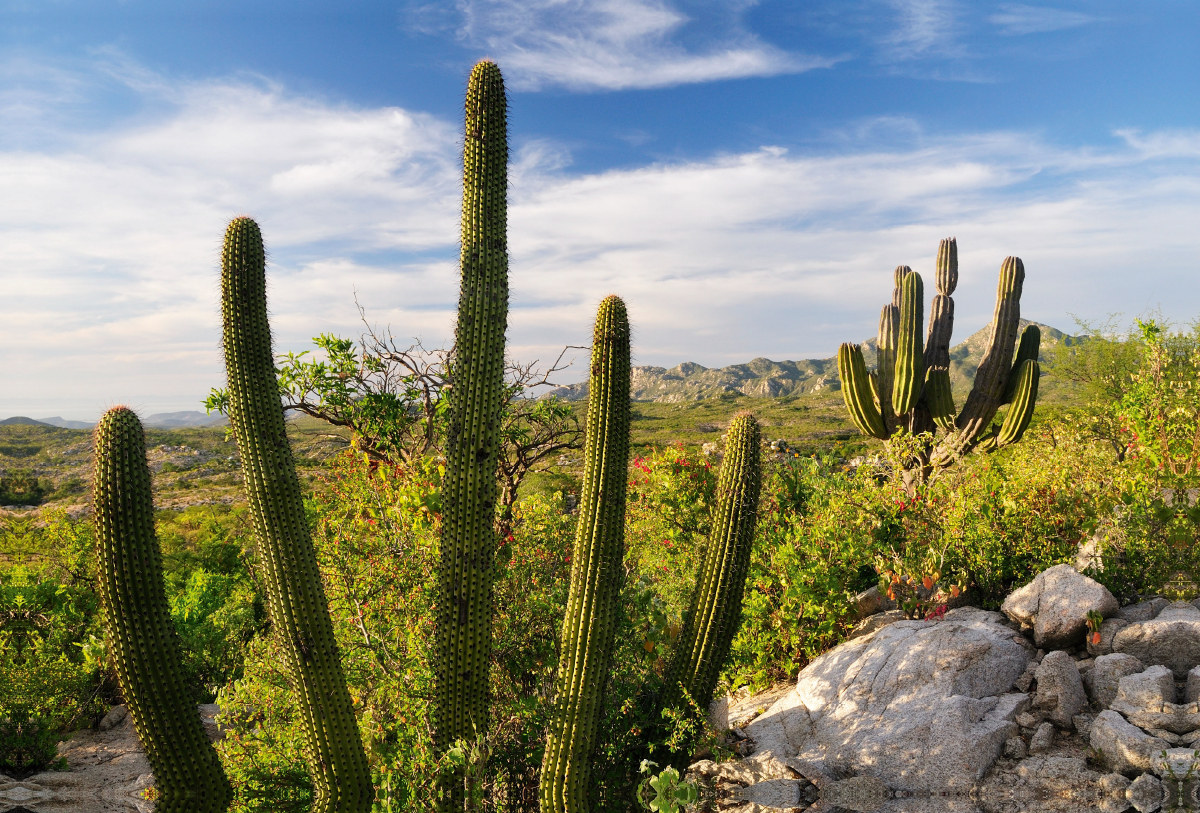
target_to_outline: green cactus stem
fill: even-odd
[[[898,415],[910,413],[917,405],[925,375],[922,343],[919,332],[923,322],[923,285],[920,275],[906,268],[907,272],[901,280],[900,314],[892,399],[894,412]]]
[[[238,446],[271,623],[297,700],[306,757],[314,786],[314,813],[364,813],[372,807],[374,788],[342,667],[289,442],[277,384],[266,301],[265,254],[260,229],[253,220],[242,216],[232,221],[226,232],[222,258],[223,343],[229,396],[228,414]]]
[[[956,411],[953,399],[951,384],[948,370],[941,367],[932,367],[927,371],[924,395],[927,407],[936,426],[947,431],[953,431]]]
[[[997,446],[1003,447],[1019,441],[1030,423],[1036,403],[1040,373],[1040,367],[1036,359],[1027,359],[1023,360],[1014,378],[1015,384],[1012,402],[996,438]]]
[[[182,673],[180,645],[165,594],[160,549],[155,532],[151,484],[142,425],[133,411],[120,405],[105,412],[94,430],[95,465],[92,485],[100,598],[119,683],[136,731],[151,766],[159,796],[156,809],[162,813],[222,813],[231,801],[231,788],[216,753],[205,732],[196,705]]]
[[[877,338],[877,367],[876,392],[879,408],[887,438],[893,434],[898,424],[892,401],[895,376],[896,352],[899,341],[900,310],[898,305],[887,305],[882,307]]]
[[[848,410],[856,426],[865,434],[885,440],[887,436],[882,419],[877,407],[877,397],[875,393],[874,377],[867,373],[861,347],[855,344],[844,343],[839,347],[838,356],[839,377],[842,383],[842,394]]]
[[[681,705],[684,689],[701,710],[707,710],[734,636],[741,621],[742,600],[756,525],[761,478],[760,447],[761,441],[759,424],[751,414],[742,412],[731,421],[718,480],[717,502],[711,531],[688,611],[685,615],[682,630],[673,650],[666,674],[668,705]]]
[[[630,422],[630,331],[624,302],[611,295],[599,307],[593,334],[583,481],[580,495],[579,518],[572,554],[570,588],[562,632],[554,714],[549,729],[540,782],[540,808],[543,813],[583,813],[588,810],[590,767],[619,612],[624,553],[624,531]]]
[[[976,373],[973,386],[956,420],[957,431],[939,449],[933,460],[935,466],[948,464],[955,455],[969,450],[988,427],[999,408],[1011,369],[1020,314],[1019,303],[1025,274],[1023,264],[1019,258],[1010,256],[1004,260],[1001,268],[991,334],[987,347]]]
[[[440,546],[435,662],[434,732],[436,746],[443,752],[459,738],[471,740],[487,732],[492,634],[493,565],[497,539],[494,530],[501,414],[503,403],[505,338],[508,305],[507,202],[507,110],[503,78],[495,62],[481,60],[471,71],[466,95],[463,160],[463,200],[461,220],[461,282],[455,340],[455,356],[450,372],[447,468],[443,489],[443,523]],[[457,774],[444,778],[442,810],[462,809],[464,801],[461,779]]]
[[[1006,384],[1005,391],[1001,401],[1002,404],[1007,404],[1012,402],[1017,389],[1021,365],[1027,360],[1039,361],[1041,332],[1037,325],[1029,324],[1022,333],[1021,337]]]

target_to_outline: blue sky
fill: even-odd
[[[563,345],[586,343],[596,302],[610,292],[626,297],[634,321],[637,363],[665,365],[830,356],[839,342],[871,335],[897,263],[929,271],[939,237],[957,235],[962,263],[955,334],[960,340],[989,321],[997,270],[1004,255],[1021,255],[1028,271],[1022,314],[1055,325],[1155,309],[1182,323],[1200,316],[1200,48],[1200,8],[1190,1],[1010,3],[922,0],[824,2],[620,0],[461,0],[455,3],[185,2],[0,2],[0,277],[0,333],[10,385],[0,392],[0,413],[92,419],[107,405],[124,402],[148,412],[191,409],[221,380],[216,259],[224,224],[238,213],[259,218],[271,253],[271,301],[278,350],[303,350],[318,332],[359,335],[356,294],[370,321],[436,346],[451,336],[457,287],[458,151],[462,93],[471,64],[484,56],[497,60],[510,87],[511,356],[521,360],[552,358]]]

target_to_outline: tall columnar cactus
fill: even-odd
[[[491,61],[475,64],[469,79],[465,105],[461,231],[461,280],[454,360],[450,373],[447,469],[443,489],[443,518],[438,579],[434,724],[436,745],[444,750],[459,738],[471,739],[487,731],[492,630],[493,565],[496,543],[493,525],[497,496],[496,475],[500,437],[508,299],[507,210],[507,133],[505,88],[499,68]],[[461,808],[463,802],[460,778],[448,777],[442,809]]]
[[[100,597],[119,682],[136,730],[152,768],[159,797],[157,809],[163,813],[219,813],[228,809],[232,790],[204,729],[196,705],[182,675],[180,646],[166,599],[159,544],[156,539],[150,477],[141,422],[129,408],[118,406],[107,411],[96,426],[93,494]]]
[[[756,525],[761,480],[760,427],[752,414],[742,412],[731,421],[718,481],[717,502],[710,535],[691,601],[666,672],[667,705],[679,705],[683,689],[701,709],[708,709],[722,667],[741,620],[742,602]]]
[[[602,301],[595,322],[592,347],[584,470],[577,529],[572,554],[571,582],[562,632],[554,714],[550,725],[540,781],[540,808],[543,813],[582,813],[587,810],[590,764],[612,652],[618,614],[624,552],[624,526],[630,422],[630,332],[624,302],[614,295]]]
[[[265,256],[261,233],[255,221],[241,216],[231,222],[226,232],[222,258],[222,296],[223,340],[229,398],[228,413],[237,442],[267,599],[267,608],[298,703],[305,739],[305,749],[316,796],[312,810],[318,813],[349,813],[370,810],[374,796],[372,781],[341,663],[288,438],[276,378],[266,303]]]
[[[923,352],[920,343],[922,285],[920,276],[903,265],[896,270],[893,303],[884,307],[878,342],[878,370],[868,374],[859,345],[843,344],[838,353],[843,395],[852,419],[861,432],[888,440],[898,428],[912,433],[933,432],[940,427],[945,434],[936,445],[930,444],[913,466],[920,469],[912,483],[923,478],[932,469],[950,465],[957,457],[972,450],[989,451],[1018,441],[1027,427],[1036,402],[1040,332],[1034,324],[1025,328],[1014,360],[1024,268],[1020,258],[1006,257],[1001,269],[991,337],[975,377],[973,387],[961,410],[956,412],[949,380],[949,351],[954,312],[952,294],[958,282],[957,245],[952,237],[940,243],[935,273],[938,294],[933,299]],[[1001,427],[991,425],[1000,407],[1012,403]]]

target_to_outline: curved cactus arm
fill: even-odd
[[[494,527],[503,389],[505,342],[508,307],[507,200],[507,108],[503,79],[496,63],[484,60],[473,66],[465,100],[460,268],[461,277],[449,400],[446,473],[443,490],[443,522],[439,551],[437,621],[435,646],[434,737],[438,749],[444,753],[458,738],[473,739],[488,729],[492,633],[493,565],[497,542]],[[440,810],[461,810],[465,804],[464,773],[445,776]]]
[[[229,416],[243,464],[244,481],[267,598],[267,609],[298,702],[306,756],[315,789],[314,813],[346,813],[371,810],[375,791],[343,671],[288,438],[277,384],[266,299],[265,253],[260,229],[253,220],[243,217],[232,220],[226,232],[222,256],[223,345],[228,384]]]
[[[741,413],[731,421],[726,449],[719,476],[717,501],[712,529],[684,625],[673,651],[666,675],[668,703],[680,703],[680,687],[686,690],[701,709],[707,709],[734,636],[741,621],[741,606],[755,530],[761,481],[760,443],[761,437],[758,423],[750,413]]]
[[[865,434],[881,439],[887,439],[886,431],[875,401],[873,378],[867,373],[861,347],[855,344],[843,343],[838,350],[838,367],[844,401],[855,425]]]
[[[895,305],[887,305],[882,307],[877,340],[877,395],[879,403],[879,409],[887,437],[893,434],[898,425],[897,416],[891,403],[895,377],[896,351],[899,340],[899,328],[900,316],[899,307]]]
[[[923,345],[921,335],[923,323],[923,283],[919,274],[903,267],[907,272],[902,277],[898,332],[892,400],[894,412],[898,415],[910,413],[917,405],[924,379]]]
[[[941,367],[930,367],[927,372],[925,386],[925,402],[931,416],[936,425],[946,431],[953,431],[956,413],[948,369]]]
[[[94,429],[95,463],[92,485],[100,598],[119,683],[140,741],[150,763],[159,795],[156,809],[162,813],[224,813],[231,800],[231,787],[201,722],[196,704],[182,674],[180,646],[165,594],[160,549],[155,533],[152,493],[142,425],[133,411],[120,405],[105,412]]]
[[[1023,264],[1019,258],[1010,256],[1004,260],[1000,273],[990,341],[977,370],[973,387],[956,420],[956,430],[942,442],[932,456],[932,462],[935,467],[946,466],[956,457],[972,449],[991,422],[999,407],[1011,366],[1020,314],[1019,303],[1025,274]]]
[[[1035,409],[1040,375],[1040,364],[1034,359],[1024,359],[1015,378],[1014,397],[997,436],[996,441],[998,447],[1004,447],[1020,440],[1029,424]]]
[[[1021,366],[1027,360],[1039,361],[1041,332],[1037,325],[1028,324],[1022,333],[1020,340],[1006,384],[1005,390],[1001,403],[1007,404],[1012,402],[1017,389]]]
[[[601,303],[596,319],[592,344],[585,458],[577,530],[572,553],[570,585],[562,632],[554,711],[548,731],[540,781],[540,808],[543,813],[587,813],[590,769],[619,612],[624,552],[624,531],[630,422],[630,332],[624,302],[612,295]]]

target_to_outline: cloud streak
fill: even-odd
[[[1014,36],[1053,32],[1083,26],[1097,21],[1099,18],[1085,13],[1046,7],[1040,7],[1021,4],[1002,4],[1000,13],[989,16],[988,21],[999,28],[999,34],[1010,36]]]
[[[504,64],[514,90],[538,90],[550,86],[579,91],[663,87],[728,79],[798,73],[835,64],[839,59],[784,51],[763,41],[740,25],[737,15],[744,3],[734,5],[722,16],[721,36],[699,45],[685,45],[680,33],[692,20],[663,0],[465,0],[459,4],[463,17],[459,38],[484,49]]]
[[[1021,255],[1028,270],[1023,313],[1068,328],[1069,314],[1137,313],[1163,302],[1168,317],[1188,319],[1200,311],[1200,294],[1191,283],[1200,240],[1192,226],[1200,199],[1200,132],[1123,131],[1113,146],[1063,149],[1018,131],[929,138],[912,122],[902,147],[833,139],[827,149],[796,153],[777,147],[586,174],[572,172],[562,147],[536,140],[515,156],[510,177],[511,352],[517,359],[550,358],[565,344],[585,344],[597,301],[615,291],[629,302],[639,363],[671,365],[690,359],[712,367],[763,356],[779,359],[830,355],[839,342],[869,336],[897,263],[928,272],[940,237],[958,236],[963,271],[958,293],[958,336],[966,336],[989,320],[997,270],[1004,255]],[[458,134],[454,123],[398,108],[354,108],[307,99],[258,81],[168,85],[163,112],[41,150],[0,144],[0,236],[7,250],[0,266],[0,329],[11,385],[0,399],[0,413],[94,418],[105,405],[123,401],[155,411],[194,408],[210,387],[221,385],[217,266],[221,234],[229,218],[244,212],[260,219],[271,251],[270,298],[277,350],[302,350],[321,331],[358,335],[355,294],[373,321],[435,345],[450,338],[457,290]]]

